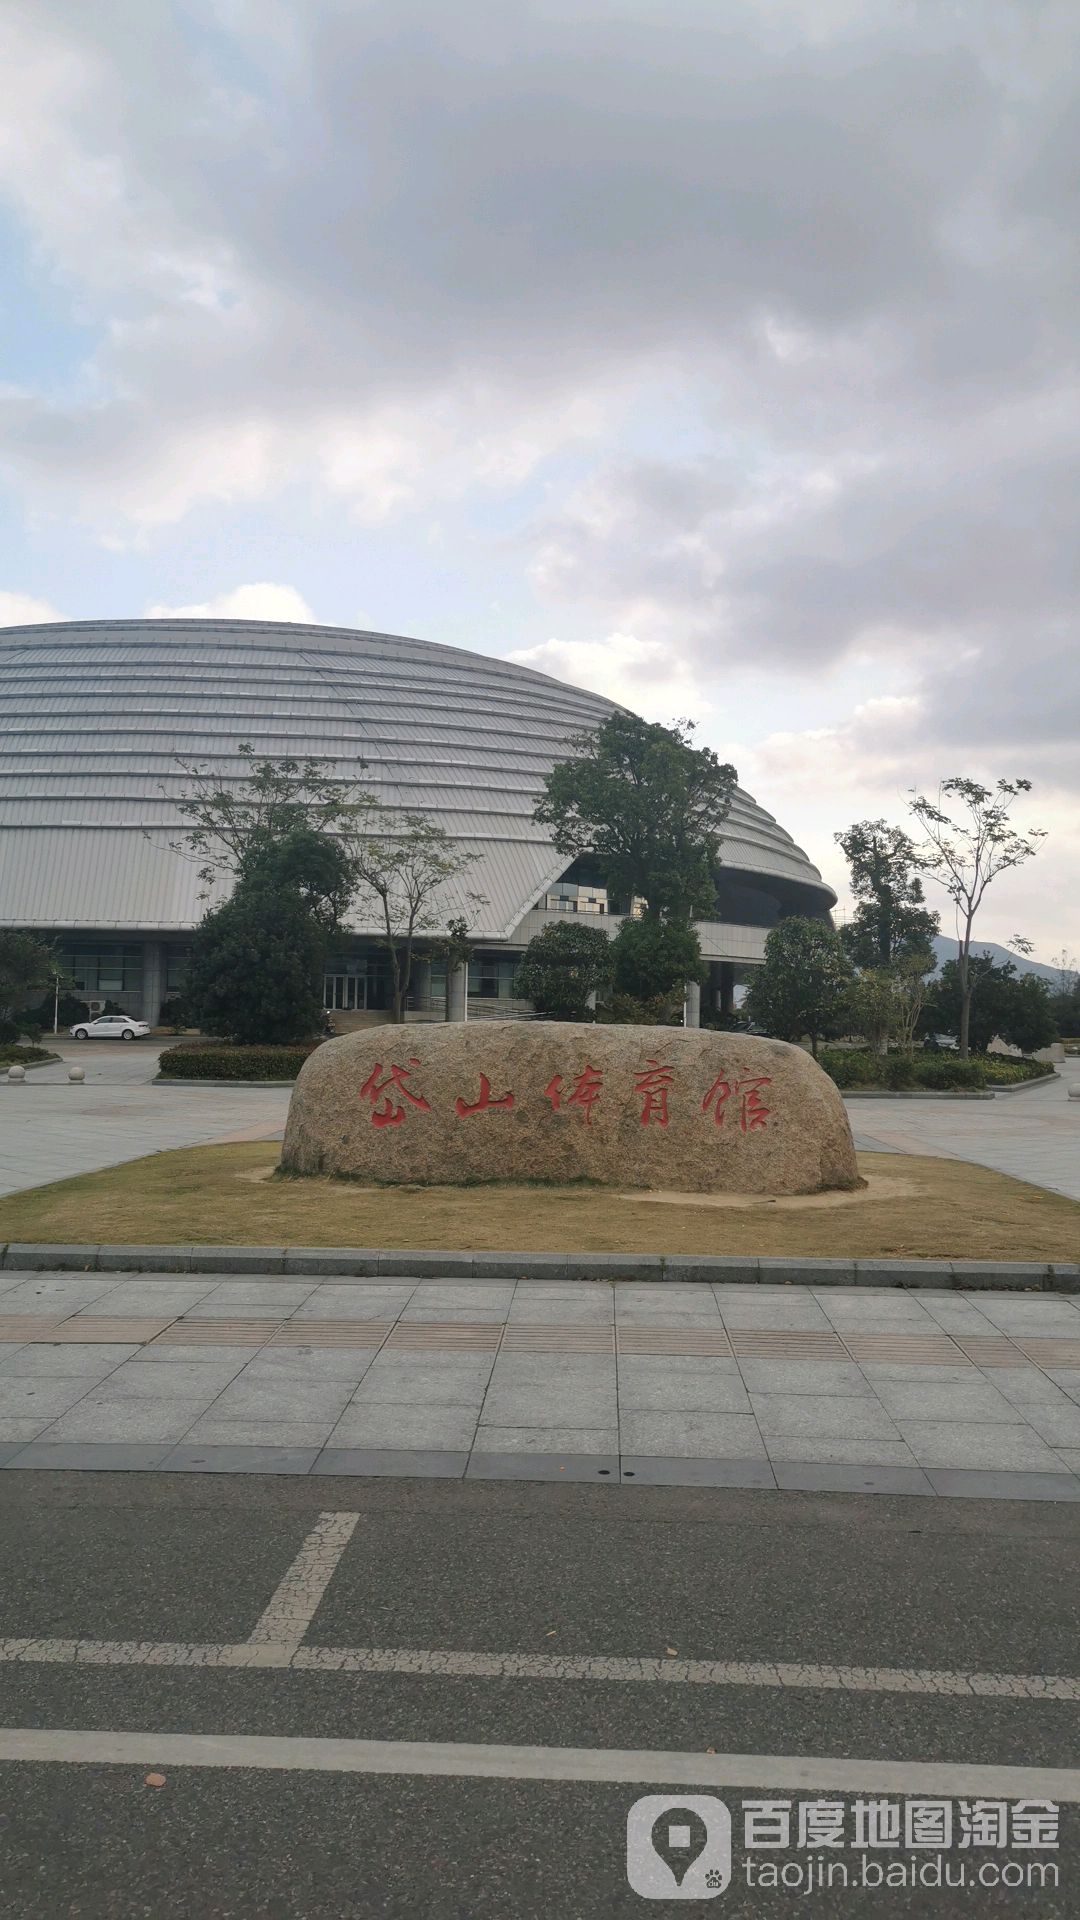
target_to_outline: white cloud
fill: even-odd
[[[65,617],[48,603],[26,594],[0,591],[0,626],[15,626],[60,621]]]
[[[152,604],[145,609],[149,618],[220,618],[277,621],[311,625],[315,620],[314,612],[296,588],[280,583],[261,582],[243,584],[203,602],[180,605]]]
[[[689,714],[701,715],[711,710],[687,662],[679,659],[669,647],[657,641],[640,639],[631,634],[616,632],[599,641],[565,641],[554,638],[535,646],[510,652],[506,657],[519,664],[601,694],[653,720],[667,721]]]

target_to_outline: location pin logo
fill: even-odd
[[[674,1875],[677,1886],[681,1887],[687,1871],[707,1848],[709,1836],[707,1827],[700,1814],[689,1807],[669,1806],[654,1822],[651,1833],[652,1846]]]
[[[642,1796],[630,1807],[627,1817],[627,1878],[632,1889],[644,1898],[660,1900],[700,1900],[714,1898],[729,1885],[731,1877],[731,1818],[727,1805],[712,1794],[655,1794]]]

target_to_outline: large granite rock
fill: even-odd
[[[861,1185],[846,1111],[835,1085],[804,1051],[782,1042],[701,1030],[485,1020],[466,1024],[388,1026],[362,1030],[322,1044],[304,1064],[292,1095],[282,1154],[282,1167],[297,1174],[329,1174],[370,1182],[445,1184],[495,1180],[567,1183],[583,1177],[619,1187],[791,1195]]]

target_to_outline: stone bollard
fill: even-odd
[[[14,1084],[22,1084],[25,1080],[25,1068],[20,1065],[13,1065],[9,1067],[7,1075],[8,1082]]]
[[[80,1084],[85,1081],[85,1070],[79,1066],[72,1066],[68,1071],[68,1076],[69,1082]]]
[[[1080,1101],[1080,1085],[1073,1086],[1068,1089],[1068,1098],[1071,1100],[1076,1100]]]

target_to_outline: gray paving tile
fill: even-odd
[[[86,1400],[51,1423],[43,1437],[56,1441],[114,1441],[149,1442],[181,1439],[205,1409],[206,1401],[202,1398],[172,1398],[150,1401],[129,1397],[125,1398]]]
[[[996,1330],[982,1311],[969,1300],[955,1295],[942,1295],[920,1292],[920,1303],[942,1331],[959,1334],[989,1334]]]
[[[474,1451],[486,1453],[569,1453],[607,1456],[618,1453],[618,1427],[578,1429],[548,1428],[521,1428],[482,1425],[477,1429]]]
[[[980,1297],[983,1313],[995,1328],[1008,1335],[1017,1335],[1022,1338],[1042,1336],[1080,1338],[1080,1314],[1065,1298],[1058,1296],[1032,1296],[989,1293]]]
[[[614,1427],[618,1420],[615,1378],[613,1370],[605,1384],[583,1387],[578,1383],[561,1381],[556,1374],[539,1383],[503,1381],[490,1387],[483,1403],[483,1416],[487,1424],[509,1426],[567,1427],[599,1426]]]
[[[184,1319],[205,1320],[238,1319],[266,1321],[267,1325],[267,1338],[275,1325],[289,1317],[289,1308],[285,1306],[275,1307],[272,1303],[260,1302],[231,1303],[220,1297],[200,1303],[186,1314],[178,1317],[176,1324],[182,1329]]]
[[[466,1474],[467,1479],[515,1479],[565,1481],[602,1481],[606,1479],[615,1485],[619,1477],[619,1461],[617,1453],[598,1455],[574,1453],[501,1453],[476,1451],[470,1457]]]
[[[801,1491],[929,1496],[935,1491],[928,1478],[917,1466],[889,1465],[867,1466],[786,1461],[774,1463],[777,1485],[782,1490]]]
[[[220,1307],[227,1310],[229,1317],[240,1317],[260,1307],[272,1308],[282,1319],[301,1306],[317,1291],[318,1282],[312,1278],[264,1280],[225,1278],[199,1301],[199,1318],[206,1311]]]
[[[673,1457],[690,1456],[717,1458],[765,1459],[765,1448],[756,1421],[748,1414],[727,1414],[692,1410],[687,1412],[641,1412],[625,1414],[620,1421],[621,1448],[624,1454]]]
[[[749,1413],[750,1405],[735,1362],[701,1357],[682,1357],[626,1356],[620,1358],[618,1370],[618,1399],[621,1412],[679,1410],[691,1409]]]
[[[54,1345],[44,1344],[25,1345],[0,1361],[0,1380],[13,1376],[25,1378],[42,1376],[85,1377],[89,1384],[106,1376],[142,1350],[136,1345],[98,1344],[84,1345],[66,1342]]]
[[[54,1418],[66,1412],[92,1390],[92,1382],[84,1376],[39,1376],[21,1377],[9,1374],[0,1378],[0,1418]]]
[[[0,1417],[0,1444],[13,1444],[30,1442],[50,1424],[51,1416]]]
[[[1080,1475],[1080,1449],[1075,1449],[1059,1446],[1056,1450],[1067,1468],[1075,1474]]]
[[[985,1424],[936,1421],[914,1421],[900,1418],[898,1424],[903,1438],[919,1463],[927,1469],[970,1468],[993,1472],[999,1470],[1054,1472],[1060,1468],[1060,1461],[1052,1449],[1030,1428],[1002,1423]]]
[[[866,1376],[856,1364],[851,1362],[768,1360],[743,1358],[737,1363],[745,1384],[751,1392],[872,1397],[872,1390]]]
[[[614,1309],[613,1291],[609,1286],[586,1282],[561,1287],[542,1282],[520,1282],[516,1289],[508,1318],[510,1325],[609,1325],[613,1323]]]
[[[1022,1423],[1025,1416],[1014,1404],[982,1378],[969,1383],[946,1382],[939,1385],[928,1382],[882,1380],[875,1383],[875,1390],[881,1403],[894,1418],[956,1422],[989,1422]]]
[[[895,1441],[898,1437],[896,1427],[886,1411],[874,1400],[857,1396],[831,1397],[818,1395],[764,1394],[754,1392],[750,1395],[752,1408],[766,1439],[782,1435],[813,1436],[854,1439],[869,1438]]]
[[[126,1363],[108,1376],[107,1398],[134,1397],[155,1400],[170,1397],[210,1399],[223,1391],[239,1371],[235,1363],[222,1363],[208,1359],[204,1362],[196,1363],[181,1362],[173,1366],[145,1365],[139,1358]]]
[[[1072,1404],[1071,1396],[1035,1366],[1019,1366],[1015,1368],[993,1368],[984,1375],[988,1383],[1018,1407],[1024,1408],[1031,1404],[1056,1405],[1065,1408]]]
[[[191,1445],[186,1443],[173,1449],[159,1464],[162,1471],[221,1473],[306,1474],[311,1471],[318,1456],[318,1449],[311,1447],[220,1445]]]
[[[621,1465],[623,1481],[643,1484],[771,1489],[775,1487],[774,1475],[766,1459],[722,1459],[632,1455],[623,1453]]]
[[[1070,1368],[1068,1369],[1048,1369],[1048,1376],[1054,1383],[1073,1400],[1080,1405],[1080,1368]]]
[[[171,1450],[171,1442],[144,1445],[100,1442],[59,1443],[36,1441],[20,1450],[3,1464],[18,1469],[45,1469],[69,1471],[148,1471],[157,1468]]]
[[[776,1461],[865,1466],[899,1466],[914,1467],[915,1461],[910,1450],[902,1440],[883,1440],[865,1437],[848,1439],[824,1435],[780,1435],[772,1437],[766,1436],[766,1450],[771,1461]]]
[[[422,1281],[401,1316],[406,1319],[438,1319],[450,1314],[503,1317],[512,1304],[515,1289],[513,1283],[443,1284]]]
[[[1063,1407],[1046,1405],[1042,1403],[1027,1402],[1023,1410],[1027,1422],[1042,1438],[1055,1447],[1080,1448],[1080,1407],[1069,1403]]]
[[[121,1317],[170,1317],[189,1312],[213,1291],[213,1282],[205,1278],[183,1281],[126,1281],[113,1285],[108,1291],[80,1310],[80,1318],[107,1315]]]
[[[359,1406],[351,1404],[334,1429],[327,1444],[333,1448],[390,1449],[394,1450],[431,1449],[456,1451],[471,1449],[478,1421],[478,1410],[460,1406],[400,1404],[380,1402]]]
[[[1031,1500],[1063,1500],[1074,1501],[1080,1499],[1080,1481],[1066,1473],[1021,1471],[992,1471],[927,1468],[927,1475],[939,1496],[954,1497]]]
[[[73,1276],[56,1278],[36,1277],[7,1292],[3,1301],[3,1313],[7,1315],[40,1313],[58,1318],[76,1314],[79,1310],[111,1290],[115,1284],[115,1277],[106,1275],[81,1278]]]
[[[387,1356],[374,1360],[357,1387],[354,1399],[358,1406],[386,1400],[393,1403],[479,1405],[486,1391],[492,1368],[492,1356],[451,1354],[447,1355]]]
[[[272,1384],[282,1378],[293,1378],[317,1384],[322,1382],[341,1381],[351,1383],[355,1388],[367,1372],[375,1357],[375,1349],[337,1349],[300,1347],[296,1348],[261,1348],[235,1376],[245,1384],[258,1385]]]
[[[241,1421],[258,1423],[269,1422],[292,1424],[311,1422],[332,1425],[349,1403],[352,1392],[351,1382],[338,1380],[313,1383],[288,1375],[268,1383],[236,1381],[218,1390],[212,1406],[212,1417],[215,1422]]]
[[[345,1475],[357,1477],[416,1477],[463,1478],[469,1457],[468,1452],[436,1449],[403,1450],[326,1447],[319,1456],[313,1470],[318,1475]]]
[[[241,1419],[237,1420],[217,1419],[212,1410],[194,1424],[185,1436],[185,1444],[306,1449],[320,1450],[326,1442],[335,1424],[333,1418],[306,1421]]]
[[[293,1320],[395,1320],[409,1304],[415,1290],[415,1283],[407,1283],[384,1286],[333,1284],[321,1284],[289,1317]]]
[[[888,1362],[861,1362],[861,1369],[868,1383],[875,1388],[878,1381],[923,1383],[939,1388],[948,1384],[978,1384],[984,1377],[974,1364],[959,1358],[956,1364],[939,1364]],[[991,1384],[997,1380],[995,1371]]]
[[[265,1350],[244,1345],[170,1344],[160,1345],[153,1343],[137,1350],[140,1365],[171,1367],[180,1364],[194,1364],[235,1365],[237,1371],[256,1357],[260,1357]]]
[[[725,1325],[743,1329],[777,1329],[789,1331],[827,1330],[831,1324],[812,1294],[788,1288],[780,1292],[770,1290],[714,1286],[712,1290]]]

